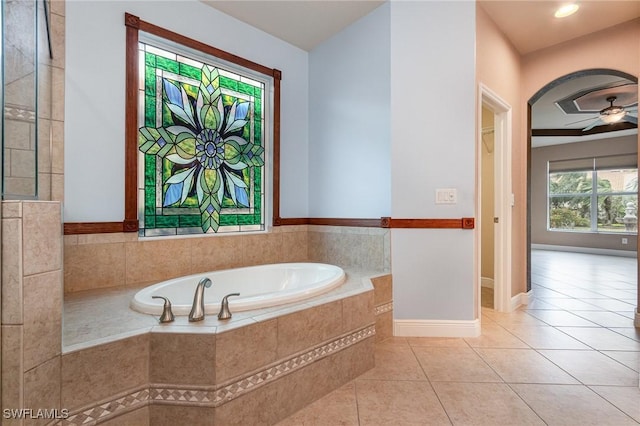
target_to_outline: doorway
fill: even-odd
[[[477,208],[479,224],[476,243],[478,313],[482,308],[483,270],[485,277],[485,293],[490,293],[487,289],[491,282],[486,278],[491,278],[493,286],[493,309],[500,312],[510,312],[513,308],[511,301],[511,227],[512,215],[511,208],[513,204],[511,164],[512,124],[511,107],[487,87],[480,83],[479,90],[479,103],[477,159]],[[485,182],[485,171],[490,168],[487,178],[493,182]],[[487,121],[483,123],[483,114]],[[486,265],[483,269],[483,260]]]
[[[481,242],[480,269],[481,291],[480,295],[482,308],[495,309],[495,294],[494,290],[495,274],[495,201],[495,162],[494,157],[495,131],[494,126],[495,114],[483,104],[481,120],[482,127],[480,153],[481,175],[481,201],[480,205],[481,219],[479,224],[481,231]]]

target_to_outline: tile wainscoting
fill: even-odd
[[[32,202],[6,201],[2,204],[2,362],[2,409],[35,408],[60,409],[60,377],[63,286],[62,281],[62,230],[61,207],[60,202]],[[3,419],[2,425],[25,425],[24,419]]]
[[[139,239],[136,233],[69,235],[64,236],[64,285],[65,293],[111,287],[136,287],[181,276],[217,270],[273,263],[310,261],[336,264],[340,267],[382,272],[390,272],[389,229],[303,225],[274,227],[270,232],[241,235],[220,235],[178,238]],[[160,255],[167,255],[167,260],[158,261]]]
[[[370,279],[357,274],[349,274],[344,287],[305,302],[264,310],[249,311],[227,324],[210,315],[200,324],[189,324],[184,317],[178,317],[173,324],[147,326],[127,332],[137,334],[108,342],[99,334],[97,340],[82,343],[76,341],[62,357],[62,379],[61,406],[70,410],[70,417],[53,424],[65,425],[88,424],[191,424],[198,425],[221,424],[273,424],[367,371],[374,366],[374,346],[377,323],[374,302],[385,298],[379,294],[391,282],[388,275],[376,276]],[[96,311],[96,315],[117,315],[128,308],[121,300],[119,311],[108,310]],[[82,299],[90,310],[101,296],[96,291],[92,300]],[[82,309],[76,300],[72,309]],[[74,315],[74,321],[80,321],[80,316]],[[113,292],[105,292],[110,298]],[[84,336],[89,341],[93,336]]]
[[[254,421],[273,424],[373,367],[374,341],[391,333],[391,277],[388,271],[388,230],[307,226],[282,227],[269,233],[236,237],[190,238],[175,240],[139,241],[127,234],[63,236],[60,202],[3,202],[3,299],[2,314],[2,408],[25,408],[69,411],[70,417],[49,422],[45,419],[3,419],[3,424],[175,424],[175,418],[195,424],[244,424]],[[341,296],[311,303],[302,311],[287,311],[279,318],[273,312],[263,313],[260,321],[239,314],[237,325],[190,327],[188,323],[162,328],[151,315],[131,322],[127,301],[124,306],[125,322],[141,328],[118,335],[116,323],[107,326],[104,335],[88,342],[101,323],[97,305],[86,305],[93,315],[67,315],[66,305],[102,293],[120,303],[125,299],[113,296],[118,292],[131,292],[144,281],[170,278],[173,273],[169,268],[157,270],[146,260],[168,248],[189,250],[186,261],[191,272],[240,266],[234,258],[249,265],[282,261],[321,261],[341,264],[353,278],[371,277],[368,291],[355,294],[345,290]],[[65,346],[63,334],[63,310],[66,324],[75,322],[81,339]],[[236,251],[221,257],[219,248],[227,244]],[[333,244],[348,244],[352,250],[330,249]]]

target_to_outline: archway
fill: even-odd
[[[532,148],[541,141],[551,141],[549,145],[571,143],[573,147],[581,147],[585,144],[575,142],[592,141],[625,137],[629,138],[628,147],[632,142],[634,149],[633,156],[634,166],[637,167],[637,124],[638,78],[625,72],[612,69],[587,69],[562,76],[546,84],[527,101],[527,226],[526,245],[527,267],[527,291],[531,290],[531,265],[532,231],[537,237],[540,232],[540,197],[536,197],[535,181],[539,178],[539,172],[532,175]],[[601,121],[600,111],[613,103],[617,105],[624,103],[627,111],[633,109],[633,115],[626,114],[620,122],[608,124]],[[608,243],[597,243],[601,247],[611,246],[613,239],[620,237],[604,232],[598,236],[602,240],[608,240]],[[574,233],[569,239],[575,246],[587,245],[588,238],[576,239]],[[547,113],[557,113],[558,117],[535,117],[546,108],[550,108]],[[598,217],[591,213],[592,230],[599,231]],[[633,237],[634,250],[632,254],[637,257],[637,238]],[[585,101],[589,101],[593,104],[587,108]],[[636,312],[636,326],[638,326],[638,316]],[[637,186],[635,190],[637,204]],[[628,238],[621,238],[624,243]],[[561,233],[556,232],[555,238]],[[581,154],[575,154],[576,159]]]

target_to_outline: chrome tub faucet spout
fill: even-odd
[[[204,305],[204,291],[205,287],[208,288],[212,285],[212,281],[207,277],[201,279],[197,285],[195,292],[194,297],[193,303],[191,311],[189,315],[189,321],[192,322],[204,320],[205,316]]]

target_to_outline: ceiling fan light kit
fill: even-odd
[[[601,115],[601,117],[600,117],[602,121],[608,124],[612,124],[617,122],[623,119],[626,114],[623,110],[619,112],[613,113],[610,112],[606,114]]]
[[[600,111],[600,119],[605,123],[610,124],[615,123],[621,120],[625,117],[626,113],[625,108],[620,106],[614,106],[613,103],[617,98],[612,96],[607,98],[607,102],[610,102],[610,106]]]

